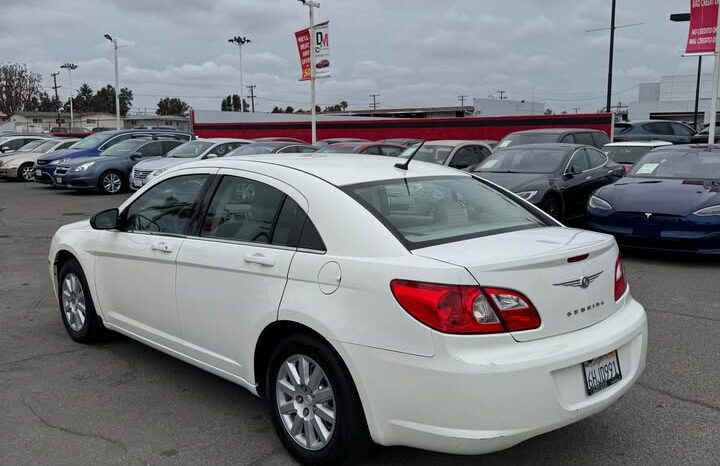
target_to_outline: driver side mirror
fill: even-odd
[[[119,212],[118,208],[108,209],[109,210],[102,211],[94,215],[90,220],[91,227],[96,230],[111,230],[116,229],[118,225]]]
[[[574,166],[573,168],[572,165],[570,168],[569,166],[564,175],[564,177],[567,179],[572,179],[577,173]]]
[[[138,152],[131,154],[129,158],[131,159],[129,160],[137,160],[141,158],[142,158],[142,154]]]
[[[0,152],[4,153],[5,152],[11,149],[9,146],[2,146],[4,147],[0,147]]]
[[[218,158],[219,156],[217,154],[213,153],[208,153],[205,158],[208,159]]]

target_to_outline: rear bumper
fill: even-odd
[[[530,438],[575,422],[604,410],[630,389],[644,370],[647,350],[647,322],[644,308],[627,294],[625,306],[614,315],[599,323],[576,332],[529,342],[517,343],[508,335],[494,335],[487,338],[435,335],[436,356],[427,358],[352,345],[344,346],[366,413],[370,430],[375,441],[384,445],[401,445],[455,454],[481,454],[505,449]],[[623,380],[591,396],[586,395],[582,362],[618,350]]]

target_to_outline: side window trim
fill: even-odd
[[[570,158],[565,168],[564,174],[565,173],[570,173],[569,168],[572,164],[575,157],[579,154],[584,154],[585,147],[581,147],[574,152]],[[586,171],[581,172],[579,173],[583,173],[588,170],[584,170]]]
[[[587,171],[598,170],[596,169],[604,168],[607,164],[609,160],[608,156],[601,151],[597,150],[593,150],[592,148],[587,148],[585,149],[588,154],[588,162],[590,165],[590,154],[594,152],[600,154],[603,158],[603,162],[600,164],[596,166],[591,166]]]

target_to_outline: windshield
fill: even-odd
[[[36,148],[46,143],[46,140],[37,140],[28,143],[20,148],[17,152],[36,152]]]
[[[720,154],[697,149],[677,150],[671,150],[651,151],[636,164],[627,176],[636,177],[682,179],[720,179]]]
[[[32,151],[32,152],[37,153],[45,153],[49,151],[53,148],[58,144],[58,141],[50,140],[51,141],[44,140],[46,141],[40,141],[40,144],[35,147]],[[29,144],[21,148],[24,150]]]
[[[109,135],[97,134],[95,135],[89,136],[81,140],[74,144],[71,148],[74,149],[88,149],[95,148],[99,146],[108,139]]]
[[[413,158],[414,161],[421,161],[435,163],[444,165],[449,155],[453,151],[453,146],[435,145],[424,144]],[[417,144],[405,150],[399,157],[402,158],[408,158],[414,153],[418,146]]]
[[[192,141],[181,145],[167,153],[166,157],[173,158],[196,158],[200,156],[212,147],[214,146],[214,143],[206,141]]]
[[[328,145],[316,151],[319,153],[354,153],[358,151],[362,146],[362,144],[354,145],[348,145],[342,144],[344,145]]]
[[[101,153],[102,156],[128,156],[133,153],[134,153],[136,149],[142,146],[148,142],[148,140],[142,141],[134,140],[122,141],[110,147]]]
[[[499,233],[546,226],[543,221],[508,197],[482,182],[471,177],[455,176],[383,181],[347,186],[344,190],[373,214],[410,249],[419,248]]]
[[[264,154],[273,153],[278,146],[277,145],[255,144],[249,144],[238,148],[233,151],[230,155],[234,156],[239,155],[257,155]]]
[[[480,165],[475,171],[480,172],[528,173],[533,173],[548,174],[558,172],[566,157],[567,151],[563,150],[543,149],[525,149],[520,148],[500,151],[491,156]]]
[[[612,160],[617,163],[634,165],[654,147],[646,146],[617,146],[607,147],[607,146],[603,148],[603,152]]]
[[[558,142],[559,135],[555,133],[518,133],[516,134],[511,134],[505,137],[497,146],[499,148],[504,148],[519,145],[523,145],[539,143],[551,143]]]

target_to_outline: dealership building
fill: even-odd
[[[697,75],[677,75],[673,76],[662,76],[659,82],[641,83],[638,88],[638,96],[637,101],[628,104],[628,115],[630,120],[657,119],[667,119],[679,121],[692,122],[694,113]],[[699,111],[699,122],[709,122],[709,116],[712,92],[712,74],[702,74],[701,78]]]

